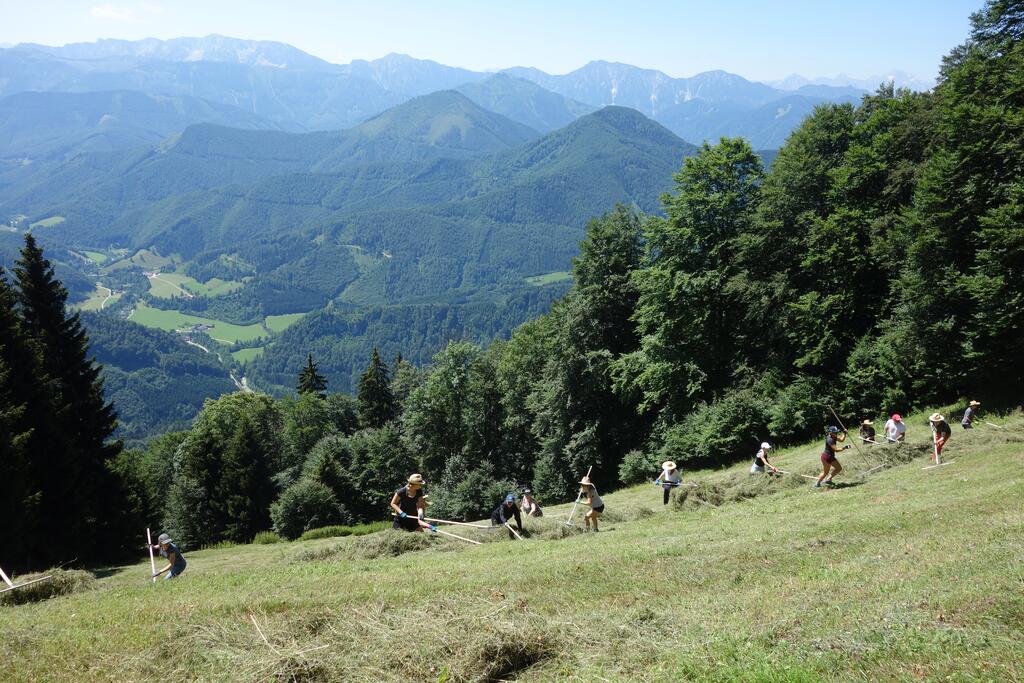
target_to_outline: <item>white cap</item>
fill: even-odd
[[[771,449],[771,445],[767,442],[762,442],[760,448],[766,450]]]

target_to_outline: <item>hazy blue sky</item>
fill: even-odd
[[[966,37],[969,14],[982,6],[982,0],[700,0],[611,2],[603,0],[412,1],[278,0],[0,0],[0,43],[35,42],[57,45],[94,39],[195,36],[217,33],[236,37],[283,41],[335,63],[399,52],[474,69],[492,69],[517,65],[534,66],[552,73],[565,73],[593,59],[620,61],[684,76],[711,69],[724,69],[752,79],[775,79],[795,72],[810,77],[845,73],[863,78],[896,68],[928,81],[934,77],[941,57]]]

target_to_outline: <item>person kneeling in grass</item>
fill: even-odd
[[[665,461],[662,466],[662,471],[654,483],[659,484],[663,486],[663,505],[667,505],[669,501],[672,489],[677,488],[681,482],[681,476],[674,461]]]
[[[511,519],[515,519],[517,530],[520,534],[523,532],[520,510],[516,504],[516,499],[513,494],[509,494],[492,514],[491,521],[493,526],[505,526]],[[510,537],[514,538],[514,535],[510,532]]]
[[[829,426],[827,432],[824,449],[820,457],[823,467],[823,471],[812,488],[820,488],[822,484],[831,485],[834,477],[842,472],[842,466],[836,458],[836,453],[841,450],[846,450],[850,448],[850,445],[846,445],[839,449],[839,442],[845,441],[846,433],[841,431],[835,426]]]
[[[164,533],[159,536],[158,542],[152,549],[158,550],[160,555],[168,560],[167,566],[155,573],[154,578],[166,573],[166,579],[173,579],[180,575],[186,569],[187,563],[179,549],[173,542],[168,534]]]
[[[750,474],[755,474],[764,473],[769,470],[774,474],[778,474],[778,469],[768,462],[768,453],[772,447],[768,442],[762,442],[759,450],[755,456],[750,470]]]
[[[605,508],[605,506],[590,478],[586,476],[580,481],[581,489],[581,493],[587,497],[582,502],[591,508],[584,516],[585,527],[588,531],[593,524],[593,531],[598,533],[598,521]]]
[[[395,492],[389,505],[395,513],[392,529],[414,532],[422,532],[425,528],[433,531],[434,527],[425,521],[425,503],[423,489],[425,482],[421,474],[412,474],[408,479],[407,484]]]
[[[543,512],[537,501],[533,496],[531,489],[524,489],[521,501],[521,510],[529,517],[543,517]]]

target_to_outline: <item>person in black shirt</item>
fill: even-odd
[[[823,466],[823,470],[813,487],[820,488],[822,483],[829,485],[833,483],[833,478],[841,472],[843,468],[836,457],[836,453],[841,450],[846,450],[850,448],[850,445],[846,445],[839,449],[839,443],[846,440],[846,432],[841,432],[835,425],[828,428],[823,452],[820,457]]]
[[[876,443],[875,439],[876,433],[871,420],[864,420],[861,425],[859,431],[859,435],[861,440],[869,445],[872,445]]]
[[[407,485],[396,491],[392,498],[390,506],[395,513],[392,529],[406,530],[412,532],[420,532],[426,529],[433,529],[434,527],[425,521],[425,503],[422,489],[425,483],[421,474],[413,474],[408,479]]]
[[[516,503],[516,497],[512,494],[508,494],[499,507],[491,514],[491,521],[493,526],[502,526],[508,523],[510,519],[515,518],[517,531],[521,533],[523,531],[520,511]],[[510,537],[514,538],[510,531]]]

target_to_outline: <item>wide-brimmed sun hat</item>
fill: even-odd
[[[668,471],[674,470],[678,467],[674,461],[665,461],[662,465],[663,470]]]
[[[579,484],[583,485],[592,486],[593,484],[589,476],[584,476],[579,482]]]
[[[425,480],[423,478],[421,474],[415,473],[410,475],[408,479],[408,484],[422,485],[425,484]]]
[[[158,544],[162,545],[167,544],[172,544],[172,539],[166,532],[158,537]]]
[[[980,406],[981,404],[981,402],[975,400],[971,400],[969,404],[971,407]]]
[[[891,417],[892,421],[898,422],[902,421],[902,418],[900,414],[896,413],[894,413]]]
[[[870,420],[866,419],[862,422],[862,426],[869,426],[873,425],[873,422]]]
[[[772,446],[767,442],[763,442],[760,444],[760,448],[764,450],[768,450],[772,448]]]
[[[940,422],[946,420],[941,414],[936,412],[932,414],[929,418],[929,422]]]

